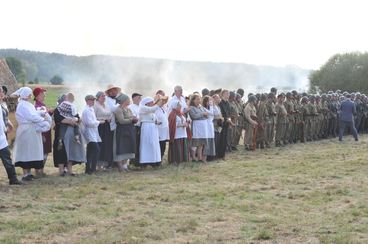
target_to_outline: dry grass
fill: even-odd
[[[165,166],[158,170],[135,171],[127,174],[105,173],[92,176],[80,175],[74,178],[69,177],[63,178],[56,176],[57,172],[50,159],[46,171],[50,176],[21,187],[10,187],[6,185],[5,172],[0,169],[0,243],[222,243],[226,242],[241,243],[368,243],[368,187],[367,136],[364,136],[358,144],[349,139],[343,143],[339,143],[334,140],[295,145],[279,149],[275,148],[251,153],[240,151],[229,156],[227,161],[205,165],[188,163],[177,167]],[[84,167],[78,166],[78,171],[82,172]]]

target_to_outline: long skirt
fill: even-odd
[[[99,124],[98,131],[101,138],[101,142],[99,143],[100,147],[100,152],[99,157],[98,164],[102,164],[106,163],[113,162],[113,143],[114,131],[111,131],[110,123]]]
[[[41,132],[37,132],[33,124],[20,124],[17,129],[16,134],[14,150],[14,155],[13,155],[16,167],[20,167],[24,169],[30,169],[32,168],[39,169],[43,168],[43,163],[44,159],[43,148],[42,136]]]
[[[189,148],[187,138],[179,138],[181,139],[176,139],[172,142],[169,143],[169,147],[168,158],[169,163],[175,163],[188,162],[189,160]]]
[[[158,128],[157,128],[156,124],[152,123],[143,122],[141,125],[140,149],[140,163],[143,164],[147,164],[160,163],[161,161],[161,154],[159,140]]]
[[[214,156],[216,155],[215,138],[208,138],[205,140],[207,140],[204,153],[207,156]]]

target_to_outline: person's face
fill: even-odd
[[[41,92],[36,98],[37,101],[42,102],[45,100],[45,92]]]
[[[201,99],[198,95],[194,100],[194,102],[195,106],[199,106],[201,102]]]
[[[229,91],[228,93],[227,91],[223,93],[223,97],[225,100],[229,100]]]
[[[183,96],[182,95],[182,89],[176,89],[174,92],[177,97]]]
[[[86,102],[88,106],[94,106],[94,104],[95,100],[87,100]]]
[[[118,89],[111,89],[109,92],[109,96],[114,97],[116,97],[118,94]]]
[[[216,94],[213,98],[214,102],[217,104],[219,104],[221,100],[219,96],[217,95]]]
[[[103,94],[98,98],[98,102],[102,104],[104,103],[106,99],[106,95],[104,94]]]
[[[285,98],[283,97],[279,97],[278,100],[280,103],[284,102]]]
[[[142,97],[141,96],[137,96],[133,98],[133,103],[138,105],[141,101],[142,99]]]

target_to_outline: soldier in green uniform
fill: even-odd
[[[276,97],[274,93],[269,93],[268,96],[267,100],[266,105],[268,112],[269,116],[269,120],[267,124],[266,125],[266,147],[269,148],[270,148],[272,143],[274,139],[275,134],[276,116],[275,103]]]
[[[276,147],[284,146],[280,143],[284,141],[285,141],[285,131],[288,118],[287,117],[287,111],[284,104],[285,97],[286,96],[282,93],[277,96],[277,102],[275,106],[276,116],[276,130],[275,141]]]
[[[297,91],[293,90],[292,93],[294,98],[293,103],[294,101],[295,119],[295,128],[293,140],[294,143],[298,143],[297,142],[302,140],[303,130],[302,120],[301,115],[301,105],[300,100],[301,98]]]
[[[311,127],[310,132],[311,130],[310,136],[311,134],[311,140],[317,140],[317,118],[318,114],[316,105],[315,104],[315,96],[313,95],[311,95],[309,99],[310,100],[309,105],[310,114],[311,118]]]
[[[265,94],[261,94],[260,96],[260,100],[258,104],[257,113],[258,121],[257,140],[257,146],[258,144],[260,149],[264,149],[267,141],[266,132],[267,125],[268,125],[270,121],[270,117],[268,113],[267,104],[266,106],[267,100],[267,95]]]
[[[285,139],[284,144],[292,144],[295,131],[295,118],[294,114],[295,114],[294,106],[293,97],[291,92],[287,92],[286,95],[285,107],[287,111],[288,115],[288,117],[285,132]]]
[[[244,122],[243,107],[243,103],[242,98],[240,94],[236,93],[235,105],[236,105],[238,113],[238,117],[235,129],[232,145],[232,150],[237,150],[237,145],[238,147],[239,143],[242,133],[242,131],[244,127]]]
[[[308,97],[304,96],[301,100],[300,114],[301,119],[302,131],[301,142],[310,141],[311,141],[311,119],[310,108],[308,102]]]
[[[256,138],[258,123],[257,113],[256,108],[257,99],[254,95],[250,95],[252,96],[249,96],[247,104],[244,109],[245,122],[246,130],[244,141],[245,150],[255,150],[256,148]]]
[[[228,131],[227,142],[227,150],[231,152],[232,150],[236,150],[237,149],[232,146],[236,131],[236,127],[238,119],[239,112],[235,101],[236,96],[235,92],[232,92],[231,90],[229,98],[230,112],[230,117],[233,125],[229,127]]]

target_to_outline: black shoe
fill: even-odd
[[[9,185],[23,185],[23,183],[16,178],[14,179],[9,181]]]
[[[234,146],[230,148],[233,149],[231,150],[238,151],[237,147]]]
[[[28,176],[23,176],[22,179],[22,181],[32,181],[34,177],[32,176],[34,175],[26,175]]]

